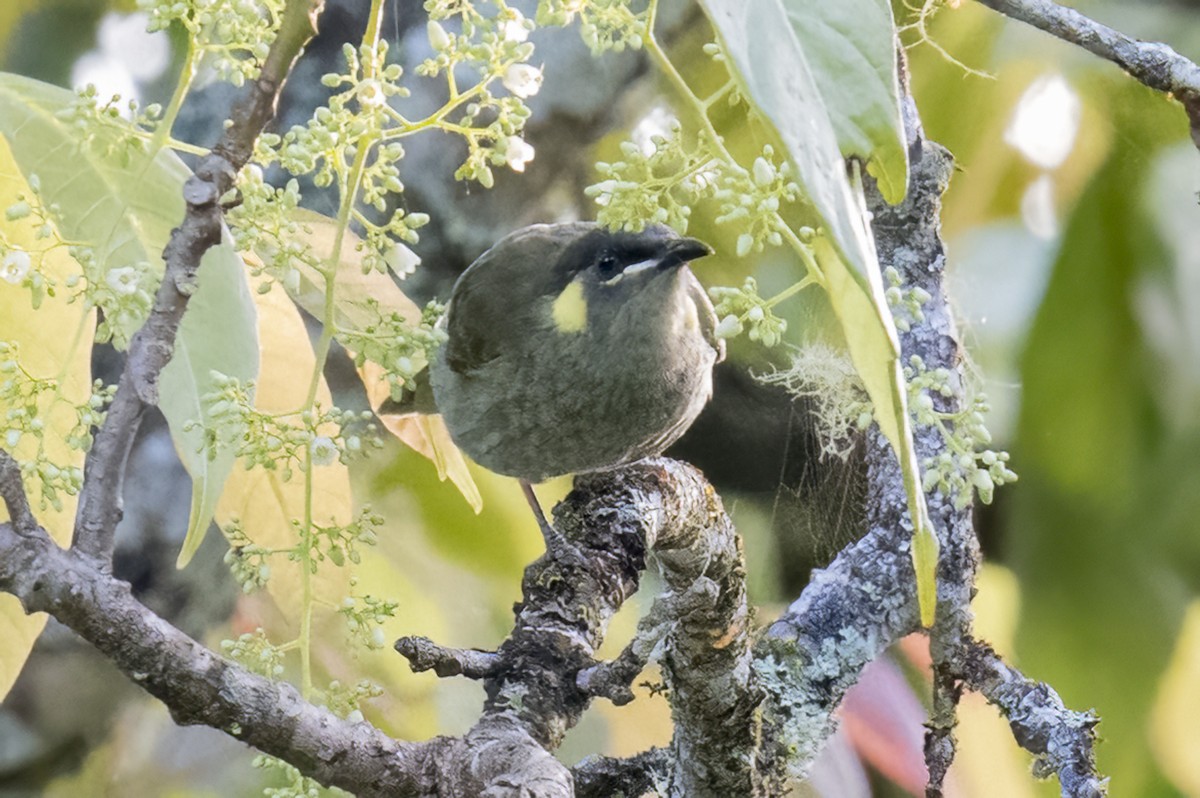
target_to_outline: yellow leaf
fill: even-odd
[[[851,358],[872,401],[875,419],[897,455],[902,472],[909,512],[913,525],[912,551],[922,625],[932,626],[936,606],[936,569],[939,547],[929,519],[913,444],[907,405],[907,390],[899,357],[898,340],[882,292],[858,279],[826,238],[820,237],[814,241],[815,256],[824,274],[831,303],[841,323]]]
[[[416,414],[404,415],[385,415],[379,416],[385,427],[400,440],[415,451],[430,460],[434,465],[440,480],[450,479],[476,514],[481,513],[483,506],[482,496],[470,473],[466,460],[452,439],[441,415]],[[372,409],[378,412],[380,406],[389,396],[388,386],[381,375],[382,368],[369,360],[359,369]]]
[[[334,307],[336,323],[345,327],[361,329],[371,321],[365,311],[364,299],[377,301],[382,312],[395,312],[408,323],[419,324],[422,314],[421,308],[403,293],[389,276],[374,270],[362,272],[362,242],[348,231],[343,238],[338,258]],[[381,415],[385,427],[401,441],[434,463],[440,480],[450,479],[476,513],[482,511],[482,496],[467,468],[464,457],[452,441],[440,416],[418,415]],[[336,221],[311,211],[301,210],[294,215],[300,226],[300,239],[311,246],[315,255],[326,263],[332,253],[336,235]],[[291,289],[293,297],[302,308],[320,319],[324,316],[325,280],[315,269],[297,259],[294,264],[300,276],[299,284]],[[368,361],[358,372],[363,381],[372,409],[376,411],[389,396],[383,368]],[[420,370],[426,364],[417,356],[414,360],[414,370]]]
[[[280,290],[254,293],[257,310],[261,360],[255,396],[255,407],[267,413],[292,413],[303,408],[315,362],[303,320],[291,300]],[[299,539],[292,521],[305,518],[305,476],[298,471],[286,482],[277,471],[235,469],[228,478],[216,512],[217,523],[224,525],[237,518],[254,544],[278,550],[295,547]],[[337,461],[313,468],[312,521],[321,526],[349,524],[353,519],[349,474],[346,466]],[[279,555],[270,559],[271,575],[267,588],[282,609],[295,609],[301,595],[301,577],[299,565]],[[314,596],[322,602],[338,602],[348,592],[347,570],[325,563],[313,578]],[[322,377],[317,402],[326,408],[333,406],[329,390]]]
[[[95,323],[94,313],[84,311],[82,303],[67,304],[65,288],[57,297],[46,297],[36,311],[32,309],[29,289],[0,281],[0,341],[16,342],[20,349],[20,365],[37,378],[56,378],[60,381],[57,396],[47,395],[39,405],[39,415],[44,424],[44,456],[58,467],[83,467],[84,453],[68,448],[66,435],[76,422],[75,406],[86,403],[91,393],[90,359]],[[45,615],[27,616],[17,600],[8,594],[0,597],[0,699],[10,690],[46,620]],[[35,240],[30,219],[9,221],[0,216],[0,228],[11,245],[31,250],[32,268],[60,284],[67,276],[81,272],[79,267],[62,246],[37,254],[48,242]],[[26,485],[37,519],[61,546],[70,543],[76,507],[75,497],[64,496],[62,511],[37,506],[40,488],[29,480]],[[15,163],[7,139],[0,134],[0,212],[17,202],[17,194],[31,195],[28,184]],[[32,458],[37,452],[37,439],[26,434],[12,454],[20,460]],[[8,518],[0,506],[0,521]]]
[[[1167,777],[1187,796],[1200,796],[1200,751],[1197,747],[1200,736],[1200,601],[1193,601],[1187,611],[1177,639],[1175,651],[1160,680],[1158,694],[1151,715],[1148,732],[1156,758]]]

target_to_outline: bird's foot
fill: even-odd
[[[525,480],[519,480],[526,499],[533,512],[544,540],[547,553],[556,559],[583,561],[583,556],[576,545],[571,542],[549,522],[538,500],[531,484]]]

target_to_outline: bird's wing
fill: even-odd
[[[449,307],[447,325],[448,339],[445,345],[446,362],[456,373],[465,374],[475,370],[499,356],[500,347],[495,334],[504,320],[493,316],[506,313],[508,309],[505,304],[486,300],[487,286],[468,271],[456,286]]]
[[[701,331],[706,340],[712,347],[716,353],[714,364],[722,362],[725,358],[726,350],[725,341],[716,335],[716,329],[718,322],[715,311],[702,286],[693,279],[687,287],[697,310]]]

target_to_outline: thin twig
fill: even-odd
[[[580,690],[590,695],[607,698],[619,707],[635,700],[630,686],[648,664],[656,648],[665,641],[681,617],[692,612],[711,609],[716,603],[718,588],[711,580],[696,580],[686,592],[679,594],[668,592],[656,598],[647,614],[639,622],[636,635],[615,659],[586,668],[577,675],[576,683]]]
[[[5,505],[15,531],[22,535],[29,535],[37,529],[37,522],[32,514],[24,488],[20,467],[8,452],[0,449],[0,497]]]
[[[471,679],[482,679],[496,674],[500,665],[500,659],[495,652],[472,649],[460,649],[444,647],[425,637],[411,636],[398,639],[393,647],[409,661],[412,671],[417,673],[432,670],[440,677],[461,676]]]
[[[1115,63],[1138,81],[1151,88],[1175,96],[1182,104],[1188,116],[1193,141],[1200,149],[1200,66],[1181,55],[1164,43],[1140,41],[1095,21],[1073,9],[1064,7],[1049,0],[977,0],[983,4],[1011,18],[1023,22]]]
[[[255,141],[274,115],[277,99],[293,62],[315,32],[315,20],[324,0],[288,0],[279,32],[270,49],[259,78],[249,84],[231,113],[231,122],[213,151],[201,160],[194,174],[185,182],[183,193],[187,208],[183,221],[173,232],[164,252],[165,270],[148,320],[133,336],[116,392],[85,463],[85,476],[75,522],[72,545],[108,569],[111,559],[116,527],[122,516],[122,489],[126,464],[144,410],[158,402],[158,379],[171,358],[178,330],[191,295],[195,292],[197,273],[203,254],[220,241],[223,216],[218,200],[233,186],[236,175],[250,157]]]
[[[971,640],[964,651],[962,670],[958,675],[968,687],[979,692],[999,708],[1007,719],[1018,744],[1040,758],[1034,767],[1037,775],[1057,774],[1064,798],[1100,798],[1106,794],[1107,780],[1098,776],[1094,758],[1095,729],[1100,719],[1090,712],[1079,712],[1068,709],[1049,685],[1031,680],[1003,662],[993,649],[981,642]]]

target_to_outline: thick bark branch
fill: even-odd
[[[654,793],[657,785],[666,784],[671,765],[668,749],[655,748],[630,758],[622,759],[607,757],[590,757],[584,760],[572,770],[575,783],[575,798],[611,798],[615,796],[640,796]]]
[[[778,730],[780,742],[796,751],[795,769],[806,771],[835,727],[834,712],[848,688],[857,681],[863,668],[895,641],[919,628],[910,553],[911,524],[899,466],[887,440],[876,429],[868,437],[868,534],[840,553],[827,569],[815,572],[809,586],[769,631],[761,646],[756,666],[772,696],[769,725]],[[939,234],[940,199],[952,170],[952,160],[944,149],[924,141],[911,101],[906,114],[910,137],[911,183],[906,201],[891,208],[874,191],[868,192],[880,265],[897,269],[905,286],[925,288],[931,298],[923,308],[924,320],[901,334],[902,363],[918,354],[928,369],[946,368],[957,374],[960,352],[941,280],[945,261]],[[938,570],[938,614],[932,637],[933,645],[949,651],[970,623],[969,602],[979,555],[968,508],[956,509],[951,498],[935,493],[926,498],[941,547]],[[917,426],[914,438],[919,462],[945,451],[946,442],[937,428]],[[935,397],[939,410],[952,411],[963,393],[959,390],[952,399]]]
[[[145,408],[157,403],[159,375],[172,357],[176,335],[197,280],[197,272],[204,253],[220,241],[223,216],[219,201],[233,185],[237,173],[248,160],[257,139],[274,114],[277,99],[293,62],[315,31],[315,20],[324,0],[288,0],[278,36],[272,45],[259,79],[250,84],[231,113],[231,123],[209,155],[203,158],[182,189],[187,207],[182,223],[173,232],[164,252],[165,270],[149,318],[132,338],[116,393],[86,459],[84,487],[80,494],[72,545],[109,569],[116,527],[122,516],[122,489],[128,456]]]
[[[410,744],[396,742],[367,723],[351,723],[304,701],[293,686],[254,674],[206,649],[132,598],[129,586],[100,571],[93,560],[77,551],[60,549],[40,528],[29,534],[18,534],[10,524],[0,524],[0,588],[15,595],[28,612],[45,611],[78,633],[114,663],[128,677],[166,705],[175,721],[181,725],[200,724],[219,729],[262,751],[285,760],[322,783],[343,787],[361,796],[426,795],[421,778],[428,757],[435,753],[438,743]]]
[[[696,797],[757,794],[752,754],[756,730],[753,712],[756,700],[750,673],[749,628],[740,545],[716,495],[696,469],[661,457],[577,479],[575,489],[555,510],[555,526],[569,544],[555,547],[526,570],[514,631],[496,653],[484,685],[488,695],[482,721],[461,740],[450,743],[460,767],[451,764],[441,785],[445,795],[491,794],[509,784],[536,784],[542,796],[571,796],[572,774],[550,756],[598,691],[586,689],[590,675],[615,672],[611,663],[597,664],[593,657],[610,619],[638,587],[648,551],[653,551],[669,592],[658,603],[656,629],[664,646],[663,673],[670,687],[676,730],[671,752],[674,769],[661,768],[661,754],[645,755],[621,765],[618,760],[597,760],[578,771],[593,795],[605,785],[646,783],[647,779],[661,779],[667,794]],[[613,687],[628,686],[646,660],[640,655],[624,664]],[[407,637],[397,645],[411,652],[426,644]],[[669,622],[661,616],[667,606],[679,612]]]
[[[1164,43],[1139,41],[1093,20],[1073,9],[1064,7],[1048,0],[978,0],[983,4],[1013,19],[1021,21],[1063,40],[1077,45],[1116,64],[1137,80],[1150,88],[1173,95],[1181,102],[1188,116],[1193,141],[1200,149],[1200,66],[1181,55]]]
[[[19,535],[29,535],[35,533],[38,528],[37,522],[31,510],[21,477],[20,467],[7,451],[0,450],[0,500],[3,501],[14,529]]]

